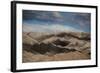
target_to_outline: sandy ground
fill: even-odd
[[[84,54],[86,53],[81,53],[77,51],[73,52],[66,53],[62,53],[53,55],[46,55],[36,54],[36,55],[31,53],[31,52],[24,51],[23,54],[23,61],[24,63],[29,62],[36,62],[49,61],[58,61],[71,60],[83,60],[90,59],[90,55]]]

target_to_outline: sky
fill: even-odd
[[[23,26],[22,24],[23,28],[23,32],[59,32],[68,31],[83,32],[89,32],[90,34],[91,28],[91,14],[89,13],[85,13],[69,12],[65,12],[49,11],[44,11],[28,10],[23,10]]]

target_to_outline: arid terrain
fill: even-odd
[[[90,35],[89,33],[81,32],[64,32],[54,33],[36,32],[23,32],[23,54],[22,58],[23,63],[32,62],[36,62],[51,61],[56,61],[71,60],[83,60],[90,59],[91,57],[91,46]]]

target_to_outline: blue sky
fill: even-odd
[[[43,11],[27,10],[23,10],[23,31],[26,32],[50,32],[65,31],[69,31],[84,32],[90,32],[91,27],[91,23],[89,22],[91,22],[90,17],[91,19],[91,14],[89,13],[84,13],[68,12],[64,12],[48,11]]]

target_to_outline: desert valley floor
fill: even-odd
[[[91,41],[90,35],[89,33],[81,32],[64,32],[54,33],[34,32],[23,32],[23,48],[22,59],[23,63],[34,62],[52,61],[57,61],[72,60],[82,60],[91,59],[91,43],[90,45]]]

